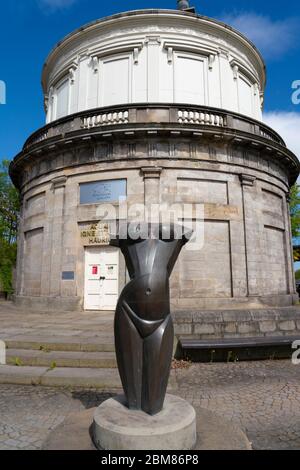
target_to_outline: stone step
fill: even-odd
[[[80,368],[59,367],[52,370],[46,367],[28,366],[24,366],[0,365],[0,384],[29,385],[37,385],[53,387],[62,387],[89,388],[113,391],[114,390],[122,390],[121,382],[119,376],[118,370],[114,368],[110,369]],[[171,373],[168,390],[169,392],[176,391],[176,371],[172,370]]]
[[[6,338],[5,341],[7,349],[47,351],[62,351],[85,352],[115,352],[114,339],[110,336],[104,336],[86,339],[78,338],[66,338],[58,336],[49,338],[40,336],[42,337],[24,335],[15,337]]]
[[[119,375],[117,369],[105,369],[83,368],[67,368],[67,367],[51,369],[44,367],[33,367],[23,366],[19,367],[8,365],[2,365],[0,368],[0,384],[32,385],[36,385],[55,387],[69,387],[92,388],[106,390],[122,389]]]
[[[47,352],[43,350],[15,349],[7,349],[6,362],[8,365],[29,366],[38,366],[52,368],[60,367],[79,368],[116,368],[117,366],[116,357],[114,352],[103,352],[59,351],[51,351]]]

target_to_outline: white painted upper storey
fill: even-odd
[[[265,68],[263,60],[253,44],[242,35],[223,23],[207,18],[172,10],[139,10],[112,16],[87,25],[66,37],[49,55],[43,71],[43,84],[48,123],[74,113],[95,108],[133,103],[176,103],[208,106],[236,112],[258,120],[262,120],[262,109],[265,84]]]

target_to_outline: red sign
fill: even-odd
[[[92,274],[95,275],[99,274],[98,273],[98,266],[93,266],[92,270]]]

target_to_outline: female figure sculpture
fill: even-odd
[[[171,365],[174,340],[174,330],[170,310],[169,278],[181,250],[191,235],[191,231],[183,230],[183,227],[171,225],[171,229],[161,224],[145,224],[136,224],[137,233],[133,240],[130,236],[123,240],[119,235],[111,240],[111,245],[119,247],[124,255],[131,280],[125,287],[118,302],[115,317],[115,341],[118,367],[129,409],[142,410],[151,415],[155,415],[162,410],[167,388]],[[145,238],[138,234],[144,233],[146,228],[149,237]],[[128,235],[128,227],[126,223],[126,230]]]

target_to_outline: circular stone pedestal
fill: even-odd
[[[106,450],[190,450],[194,448],[197,440],[196,427],[196,413],[193,407],[183,399],[171,395],[167,395],[165,401],[163,410],[158,414],[152,417],[141,411],[129,410],[125,405],[125,397],[121,396],[107,400],[97,409],[94,415],[94,427],[93,431],[95,444],[99,449]]]

